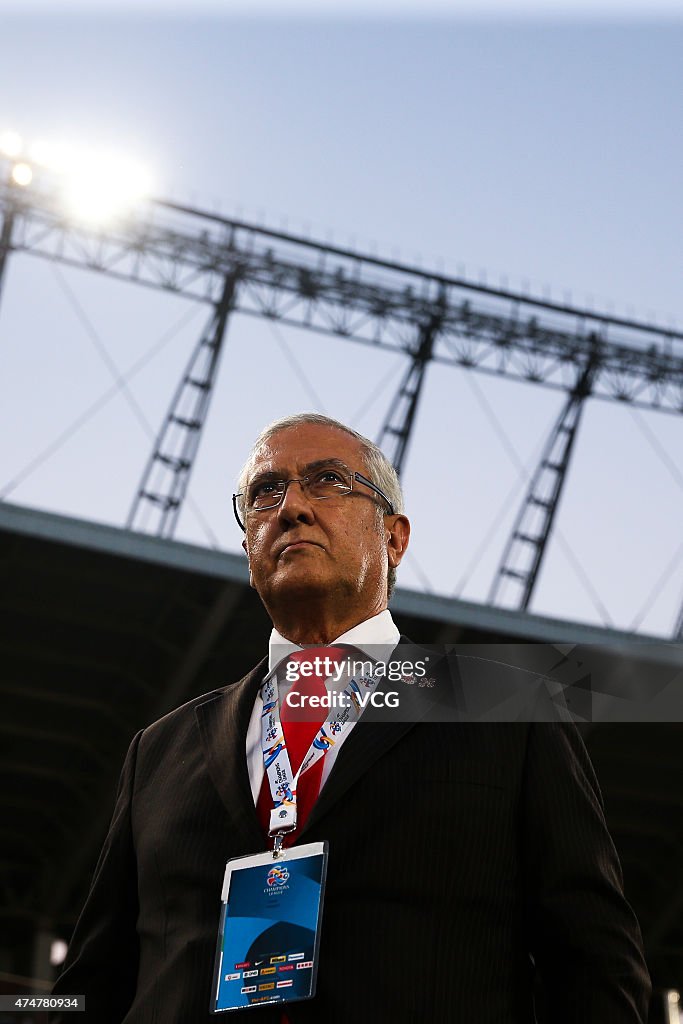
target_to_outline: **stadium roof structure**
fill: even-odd
[[[30,971],[24,950],[38,928],[67,938],[80,908],[110,818],[119,771],[130,740],[137,730],[193,697],[238,679],[263,656],[270,623],[250,583],[244,557],[0,502],[0,562],[3,572],[0,642],[0,953],[18,974]],[[605,798],[608,821],[623,864],[627,895],[639,915],[654,981],[663,988],[683,987],[683,786],[683,725],[672,721],[646,724],[591,724],[583,729]],[[683,647],[606,629],[399,589],[390,606],[400,629],[421,644],[553,644],[561,651],[577,645],[603,649],[606,672],[646,678],[683,678]]]

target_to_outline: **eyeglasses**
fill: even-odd
[[[246,528],[239,514],[239,499],[244,499],[242,506],[247,514],[254,511],[265,511],[279,506],[284,499],[288,486],[292,483],[299,483],[308,497],[312,499],[323,499],[336,498],[349,494],[354,488],[354,483],[360,483],[369,488],[384,500],[389,510],[388,514],[395,515],[394,507],[384,492],[361,473],[352,471],[342,462],[335,460],[317,465],[315,469],[302,478],[278,479],[271,474],[260,476],[250,483],[247,490],[233,495],[233,508],[236,519],[241,529],[246,533]]]

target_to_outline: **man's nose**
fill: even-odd
[[[284,524],[300,521],[313,522],[314,516],[311,500],[302,482],[298,480],[290,480],[287,485],[282,501],[277,510],[279,521]]]

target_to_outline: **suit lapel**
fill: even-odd
[[[252,796],[246,758],[246,734],[259,687],[267,671],[267,658],[239,682],[227,687],[213,698],[197,706],[195,710],[208,771],[228,815],[235,834],[246,851],[263,848],[264,839],[257,818]]]
[[[401,692],[401,710],[393,718],[389,718],[386,710],[367,707],[359,721],[345,741],[336,759],[332,770],[301,832],[300,837],[325,814],[367,771],[433,709],[435,702],[430,691],[418,689],[413,686],[403,686]],[[416,662],[430,653],[415,645],[403,635],[398,642],[401,646],[401,660]],[[377,692],[384,692],[396,688],[385,679],[377,686]]]
[[[262,849],[264,840],[253,803],[246,759],[246,733],[259,688],[267,670],[267,658],[239,682],[227,687],[195,709],[208,770],[236,834],[245,850]],[[342,746],[329,777],[300,835],[304,834],[323,815],[384,755],[433,710],[439,699],[439,692],[404,686],[401,690],[401,712],[389,719],[386,710],[368,707]],[[419,661],[429,653],[401,636],[401,660]],[[396,687],[385,679],[378,685],[377,693]]]
[[[340,751],[333,768],[300,834],[302,837],[310,827],[333,807],[355,782],[363,776],[381,756],[391,749],[414,724],[402,722],[397,724],[383,723],[365,723],[355,726]]]

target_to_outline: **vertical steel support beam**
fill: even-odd
[[[412,355],[411,363],[393,399],[377,442],[389,459],[400,477],[404,466],[408,446],[423,386],[426,368],[432,357],[434,344],[443,320],[443,309],[444,295],[439,300],[439,307],[419,329],[418,344]]]
[[[488,596],[489,604],[503,603],[499,599],[505,583],[511,583],[515,589],[513,602],[504,606],[524,610],[528,608],[538,577],[567,475],[570,460],[585,400],[591,393],[592,383],[599,365],[598,339],[592,335],[593,351],[577,380],[551,432],[506,545],[497,573]]]
[[[222,294],[216,305],[210,321],[191,357],[172,400],[170,407],[144,472],[126,524],[127,528],[156,533],[160,537],[171,538],[174,533],[193,467],[214,387],[229,314],[234,305],[237,280],[233,274],[225,277]],[[150,530],[147,526],[150,512],[156,517]]]
[[[683,642],[683,604],[679,611],[679,612],[676,624],[674,630],[673,639],[679,642]]]
[[[1,299],[7,260],[7,258],[12,248],[12,238],[15,216],[15,210],[10,199],[10,203],[5,207],[0,232],[0,297]]]

